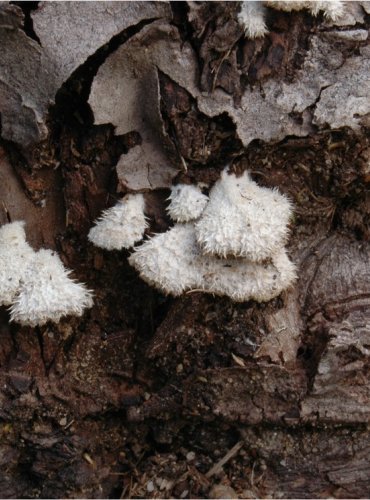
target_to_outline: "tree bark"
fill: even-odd
[[[93,2],[10,4],[3,1],[0,7],[0,37],[4,61],[0,63],[0,111],[1,115],[0,174],[1,223],[25,219],[28,240],[34,248],[55,248],[74,277],[94,291],[94,307],[81,318],[66,317],[59,323],[33,328],[10,324],[8,310],[0,309],[0,497],[99,498],[261,498],[364,498],[370,492],[370,312],[369,87],[369,2],[348,2],[345,16],[335,24],[304,10],[288,13],[267,8],[268,35],[249,41],[237,21],[239,2]],[[144,192],[150,224],[147,235],[168,230],[170,223],[165,208],[172,181],[206,183],[210,188],[228,163],[237,172],[248,170],[260,186],[277,187],[294,202],[294,218],[287,250],[298,267],[298,280],[294,287],[268,303],[233,303],[230,299],[196,292],[177,298],[166,297],[144,283],[127,263],[128,250],[107,252],[88,243],[87,234],[97,216],[128,192]]]

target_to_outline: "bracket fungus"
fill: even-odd
[[[321,11],[327,20],[336,21],[344,14],[344,6],[342,0],[301,0],[303,1],[290,0],[292,1],[266,0],[265,5],[272,8],[288,12],[303,10],[308,10],[312,15],[317,16]]]
[[[144,215],[145,203],[143,194],[128,194],[114,206],[104,211],[100,218],[96,221],[96,225],[91,229],[88,235],[88,239],[96,246],[109,250],[119,250],[123,248],[131,248],[134,244],[142,239],[147,225],[145,214]]]
[[[171,204],[167,207],[167,211],[172,220],[179,222],[188,222],[197,219],[202,213],[208,202],[208,197],[202,193],[201,189],[197,186],[183,184],[179,184],[172,187],[169,199]]]
[[[21,282],[18,293],[14,300],[10,310],[11,321],[30,326],[42,325],[50,321],[59,322],[61,317],[69,315],[81,316],[85,308],[92,307],[92,293],[81,284],[77,283],[69,277],[71,271],[65,269],[63,264],[56,253],[47,249],[41,249],[34,255],[26,269]]]
[[[63,264],[57,254],[51,250],[43,249],[36,252],[27,244],[24,228],[25,222],[17,221],[1,226],[0,231],[0,304],[10,306],[11,321],[30,326],[42,325],[49,321],[58,322],[62,316],[73,315],[80,316],[85,309],[92,306],[92,294],[86,288],[69,277],[70,271],[65,269]]]
[[[287,227],[291,213],[291,205],[289,200],[275,190],[259,187],[246,172],[239,178],[225,170],[210,192],[209,203],[196,221],[184,223],[178,223],[168,231],[154,236],[135,249],[134,253],[129,257],[129,262],[139,273],[144,280],[167,294],[177,296],[188,290],[197,290],[215,294],[229,296],[232,300],[241,302],[253,299],[260,302],[271,300],[292,284],[296,278],[295,266],[289,259],[284,248],[288,232]]]
[[[177,224],[168,231],[154,236],[146,241],[140,246],[135,251],[129,258],[129,263],[139,272],[141,277],[148,283],[159,289],[166,294],[177,296],[190,289],[201,287],[199,272],[199,261],[200,257],[194,236],[193,224],[187,223],[185,224]]]
[[[265,24],[265,7],[261,1],[242,1],[240,11],[237,17],[239,24],[243,27],[246,37],[252,39],[264,36],[268,31],[268,30]]]
[[[193,223],[178,224],[165,233],[160,234],[152,238],[136,249],[129,259],[129,263],[137,269],[142,279],[167,294],[178,296],[186,291],[194,289],[218,295],[228,295],[232,300],[241,302],[252,299],[259,301],[268,301],[280,294],[282,290],[288,287],[295,278],[295,266],[288,258],[283,248],[273,255],[269,263],[257,263],[244,259],[223,259],[202,254],[201,249],[196,240],[195,228]]]
[[[343,2],[339,0],[294,1],[296,0],[282,1],[247,1],[241,2],[241,7],[238,16],[238,21],[245,33],[245,36],[252,39],[264,36],[268,31],[265,22],[266,10],[264,6],[287,12],[303,10],[308,10],[312,15],[316,16],[322,11],[325,18],[332,21],[336,21],[343,15],[344,11]]]
[[[261,262],[268,258],[280,247],[284,245],[288,234],[287,225],[292,213],[291,204],[289,200],[275,189],[269,189],[258,186],[250,177],[247,171],[240,177],[230,175],[224,170],[219,181],[215,184],[210,193],[210,200],[199,221],[195,224],[197,240],[204,253],[215,255],[226,258],[227,256],[244,257],[254,262]]]
[[[33,250],[26,241],[26,237],[24,227],[25,223],[21,221],[17,221],[10,224],[6,224],[0,227],[0,305],[10,306],[11,305],[18,291],[22,277],[30,260],[34,254]]]

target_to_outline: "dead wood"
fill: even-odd
[[[21,219],[27,222],[27,237],[35,248],[55,248],[74,276],[95,291],[94,307],[81,318],[64,318],[60,323],[32,329],[11,324],[5,307],[0,310],[0,496],[7,498],[133,498],[205,498],[220,495],[243,498],[365,498],[370,492],[370,315],[369,84],[369,2],[348,2],[345,16],[335,24],[303,11],[288,13],[267,9],[268,36],[255,40],[246,39],[237,21],[238,2],[111,2],[33,3],[29,5],[0,3],[0,102],[1,124],[0,181],[1,223]],[[143,283],[127,262],[128,251],[105,252],[89,244],[86,236],[95,218],[127,192],[144,192],[150,221],[148,235],[167,230],[171,223],[165,211],[171,182],[198,182],[210,189],[227,163],[236,171],[248,169],[260,186],[275,187],[290,197],[295,206],[288,249],[299,270],[297,285],[269,303],[239,302],[195,292],[173,300]]]

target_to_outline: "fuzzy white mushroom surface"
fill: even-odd
[[[245,1],[241,3],[240,13],[239,11],[238,16],[238,21],[244,30],[246,37],[252,39],[264,36],[268,32],[267,28],[265,24],[265,9],[263,3],[260,1]]]
[[[202,193],[201,189],[198,186],[182,184],[177,185],[172,187],[171,194],[169,198],[170,202],[167,211],[172,220],[182,223],[197,219],[202,213],[208,202],[208,197]]]
[[[258,186],[249,176],[246,171],[240,178],[224,170],[219,181],[214,185],[210,193],[210,200],[199,221],[195,223],[197,241],[204,253],[226,258],[231,256],[247,258],[254,262],[261,262],[271,257],[277,250],[285,244],[288,234],[288,225],[292,212],[291,204],[287,198],[274,189],[269,189]]]
[[[26,247],[30,247],[26,241],[26,236],[24,228],[26,222],[22,221],[17,221],[5,224],[0,227],[0,246],[4,246],[8,245],[14,248]]]
[[[119,250],[123,248],[131,248],[136,243],[141,240],[147,227],[147,221],[144,213],[145,205],[145,201],[142,194],[128,194],[114,206],[104,211],[101,217],[96,221],[96,225],[92,227],[87,237],[95,246],[109,250]]]
[[[69,277],[70,271],[64,268],[63,264],[57,254],[50,250],[42,249],[37,252],[29,262],[17,294],[10,309],[11,320],[24,325],[33,326],[42,325],[49,321],[58,322],[62,317],[70,315],[81,316],[85,309],[91,307],[93,303],[91,292],[86,289],[84,285],[77,283]]]
[[[343,1],[337,0],[297,1],[293,0],[283,1],[266,0],[268,1],[247,1],[241,2],[241,7],[238,16],[238,22],[244,30],[246,37],[252,39],[264,36],[268,31],[265,22],[265,6],[270,7],[277,10],[281,10],[286,12],[297,11],[305,9],[315,16],[322,12],[326,18],[332,21],[338,20],[344,14],[344,6]]]
[[[190,222],[186,224],[177,224],[168,231],[157,235],[151,238],[135,249],[135,251],[129,258],[129,263],[137,270],[144,281],[160,290],[166,294],[177,296],[190,289],[201,287],[202,283],[199,264],[200,254],[195,238],[193,226]]]
[[[197,242],[193,223],[176,225],[167,232],[157,235],[136,249],[129,259],[129,263],[139,272],[142,279],[167,294],[177,296],[188,290],[196,289],[222,296],[228,296],[235,301],[245,301],[253,299],[260,302],[270,300],[278,295],[292,284],[296,278],[295,267],[286,254],[283,248],[279,250],[269,263],[257,263],[251,262],[246,259],[223,259],[202,254]]]
[[[3,225],[0,229],[0,305],[8,306],[12,303],[18,291],[22,279],[29,263],[35,253],[26,241],[26,237],[24,227],[25,223],[22,221],[16,221],[11,223]]]
[[[288,257],[284,248],[281,248],[273,257],[270,262],[262,263],[256,263],[240,258],[236,259],[204,258],[203,267],[203,273],[204,287],[207,292],[230,297],[233,301],[240,302],[253,299],[258,302],[263,302],[268,301],[276,297],[284,290],[293,284],[296,279],[296,273],[295,266]]]
[[[301,10],[305,9],[309,11],[312,15],[317,16],[321,11],[326,18],[334,21],[340,18],[344,12],[344,8],[343,1],[339,0],[328,0],[304,1],[306,0],[298,1],[293,0],[285,1],[266,0],[265,5],[272,8],[288,12]]]

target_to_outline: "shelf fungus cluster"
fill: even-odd
[[[241,177],[229,173],[225,170],[209,193],[209,199],[195,186],[176,185],[172,190],[168,212],[176,224],[166,232],[156,235],[137,247],[129,259],[129,263],[138,271],[142,279],[167,294],[177,296],[187,291],[197,290],[229,297],[233,300],[242,302],[253,299],[260,302],[271,300],[292,284],[296,278],[295,265],[289,260],[284,247],[288,234],[287,226],[293,210],[288,199],[277,191],[257,186],[246,171]]]
[[[265,36],[268,32],[265,22],[266,12],[266,7],[287,12],[303,10],[307,10],[311,14],[316,16],[322,12],[325,18],[331,21],[336,21],[344,14],[344,6],[342,1],[338,0],[323,0],[307,1],[303,0],[297,1],[293,0],[285,1],[272,1],[247,1],[241,2],[241,7],[238,16],[238,21],[244,30],[246,37],[251,39]]]
[[[56,253],[47,249],[42,249],[36,252],[27,243],[24,228],[24,222],[17,221],[1,226],[0,231],[0,305],[10,306],[10,312],[11,320],[24,325],[32,326],[43,325],[49,321],[58,322],[62,317],[70,315],[80,316],[86,308],[91,307],[93,302],[91,292],[82,285],[70,278],[70,271],[66,269]]]

